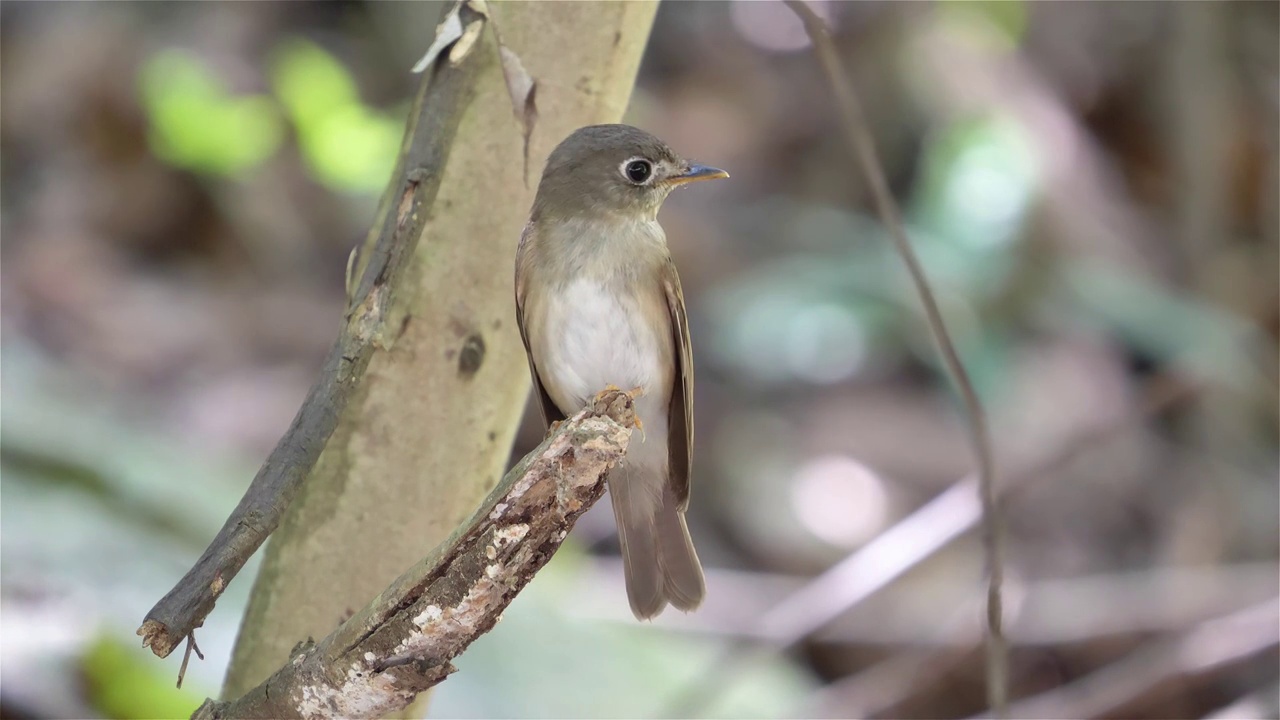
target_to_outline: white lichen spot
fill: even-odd
[[[425,656],[447,657],[457,652],[470,639],[475,637],[478,629],[503,600],[506,588],[502,582],[483,577],[474,584],[463,598],[454,604],[443,607],[430,606],[413,621],[420,629],[410,631],[391,652],[391,656]],[[500,565],[490,566],[497,571],[501,569]]]
[[[487,559],[492,560],[496,559],[497,553],[495,548],[492,544],[485,547],[485,554]]]
[[[374,653],[370,652],[366,652],[363,657],[366,662],[371,663],[376,662],[376,657]]]
[[[491,520],[499,520],[506,511],[508,506],[506,502],[499,502],[491,512],[489,516]]]
[[[494,531],[494,538],[493,542],[495,547],[501,547],[504,545],[516,542],[524,538],[528,533],[530,528],[528,524],[524,523],[519,523],[501,527]]]
[[[562,541],[566,538],[568,533],[567,530],[561,530],[558,535],[558,540]]]
[[[387,657],[425,657],[452,658],[496,615],[501,620],[500,610],[506,597],[507,586],[501,577],[505,568],[501,562],[485,566],[483,574],[458,601],[443,605],[429,604],[412,621],[412,625]],[[336,684],[325,683],[301,687],[293,696],[297,712],[304,717],[381,717],[408,704],[414,693],[394,686],[394,674],[375,672],[369,669],[374,664],[374,653],[364,653],[365,663],[354,663],[342,683]],[[529,530],[525,527],[509,531],[520,538]]]
[[[433,604],[427,606],[420,614],[413,618],[413,622],[417,627],[425,629],[430,624],[437,622],[443,618],[444,612],[439,606]]]
[[[412,692],[396,688],[394,677],[383,673],[375,673],[367,670],[359,663],[354,663],[340,685],[322,684],[302,687],[294,696],[296,710],[303,717],[380,717],[405,706],[414,697]]]

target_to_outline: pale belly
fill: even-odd
[[[642,407],[669,397],[672,378],[672,342],[666,314],[659,315],[663,321],[656,329],[641,321],[640,306],[635,298],[608,292],[600,284],[587,280],[576,280],[562,293],[548,299],[544,358],[535,359],[551,398],[563,409],[580,408],[605,387],[613,385],[623,390],[643,388]]]

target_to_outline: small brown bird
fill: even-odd
[[[606,478],[620,539],[628,597],[636,618],[649,619],[660,613],[668,603],[685,612],[697,608],[705,594],[705,581],[683,517],[689,501],[693,424],[693,370],[690,340],[681,286],[656,214],[671,190],[691,181],[729,177],[724,170],[688,163],[652,135],[633,127],[616,124],[584,127],[571,134],[549,156],[516,257],[515,280],[517,319],[528,355],[535,392],[548,424],[576,413],[607,388],[629,389],[644,432],[633,440],[625,460]]]

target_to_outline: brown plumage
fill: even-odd
[[[636,409],[645,431],[634,436],[626,459],[607,479],[622,549],[628,595],[633,612],[643,620],[657,615],[669,603],[686,612],[697,607],[705,593],[704,577],[683,517],[689,502],[693,429],[692,410],[693,370],[691,345],[680,282],[656,216],[663,200],[676,186],[695,180],[728,176],[723,171],[687,163],[654,136],[623,124],[582,127],[559,145],[548,160],[516,257],[516,315],[529,359],[535,394],[547,423],[572,415],[608,386],[637,390]]]

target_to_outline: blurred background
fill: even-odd
[[[1012,3],[823,3],[913,239],[990,416],[1007,512],[1006,596],[1014,717],[1278,717],[1278,448],[1277,444],[1279,3]],[[235,582],[199,635],[205,654],[175,691],[176,657],[161,663],[132,636],[143,615],[199,555],[297,409],[339,327],[346,255],[367,230],[391,168],[437,5],[400,3],[4,3],[0,8],[0,281],[3,387],[0,715],[7,718],[184,716],[219,687],[256,564]],[[603,504],[584,518],[564,550],[432,697],[431,716],[965,717],[985,709],[981,640],[983,562],[966,429],[915,297],[841,137],[832,101],[799,23],[779,3],[663,3],[627,117],[689,157],[729,169],[734,179],[674,195],[662,216],[684,284],[697,351],[697,488],[689,519],[712,589],[701,612],[639,626],[627,611],[610,515]],[[541,440],[541,422],[529,408],[513,458]],[[520,660],[526,647],[541,649],[536,667]]]

